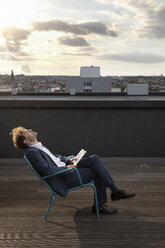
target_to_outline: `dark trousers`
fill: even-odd
[[[107,202],[106,188],[109,187],[113,193],[119,191],[109,173],[106,169],[103,163],[97,155],[93,155],[91,156],[83,159],[78,163],[77,167],[79,171],[83,183],[88,183],[92,181],[93,180],[97,190],[98,202],[99,206],[100,206],[106,202]],[[76,173],[75,171],[73,172],[68,173],[68,188],[74,187],[79,185],[79,181]]]

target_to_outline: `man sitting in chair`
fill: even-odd
[[[73,162],[75,158],[68,159],[65,157],[60,155],[56,155],[52,153],[45,147],[41,143],[37,141],[37,132],[32,131],[31,129],[27,129],[23,127],[15,127],[11,132],[13,144],[17,149],[26,149],[26,155],[28,159],[32,165],[37,171],[41,176],[46,176],[59,171],[65,170],[66,168],[77,167],[81,177],[83,183],[88,183],[93,180],[96,187],[97,191],[99,210],[100,213],[108,214],[112,214],[117,212],[117,208],[111,208],[106,205],[107,199],[106,188],[110,188],[111,192],[111,200],[114,201],[129,198],[134,196],[137,194],[133,193],[129,194],[123,190],[118,189],[110,175],[106,169],[103,163],[97,155],[92,155],[79,161],[78,165],[74,165]],[[67,193],[67,189],[80,185],[79,179],[75,170],[73,170],[51,178],[47,179],[47,183],[52,187],[54,191],[64,197]],[[95,203],[92,207],[92,212],[96,213]]]

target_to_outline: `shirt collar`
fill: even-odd
[[[39,149],[43,147],[41,142],[37,142],[39,143],[29,146],[30,147],[38,148]]]

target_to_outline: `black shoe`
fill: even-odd
[[[117,212],[117,208],[111,208],[104,204],[103,205],[99,207],[99,213],[108,214],[113,214]],[[92,207],[92,212],[95,213],[96,213],[96,208],[94,204]]]
[[[112,201],[116,201],[122,199],[124,199],[136,196],[136,194],[134,193],[127,193],[127,192],[123,190],[119,190],[118,192],[114,193],[111,194],[111,199]]]

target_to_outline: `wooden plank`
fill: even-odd
[[[138,193],[135,198],[115,202],[111,202],[110,197],[110,190],[107,189],[108,202],[110,206],[118,207],[118,213],[113,215],[101,215],[101,219],[98,221],[95,214],[91,214],[91,206],[93,203],[93,192],[91,188],[86,188],[71,192],[65,198],[58,196],[56,202],[51,211],[47,221],[42,220],[48,206],[48,201],[51,194],[39,180],[35,177],[30,169],[24,165],[11,165],[1,166],[0,185],[0,247],[12,248],[41,247],[108,247],[113,248],[117,247],[136,248],[165,247],[165,166],[158,165],[145,168],[141,168],[137,165],[122,165],[112,164],[106,166],[119,187],[128,191]]]

